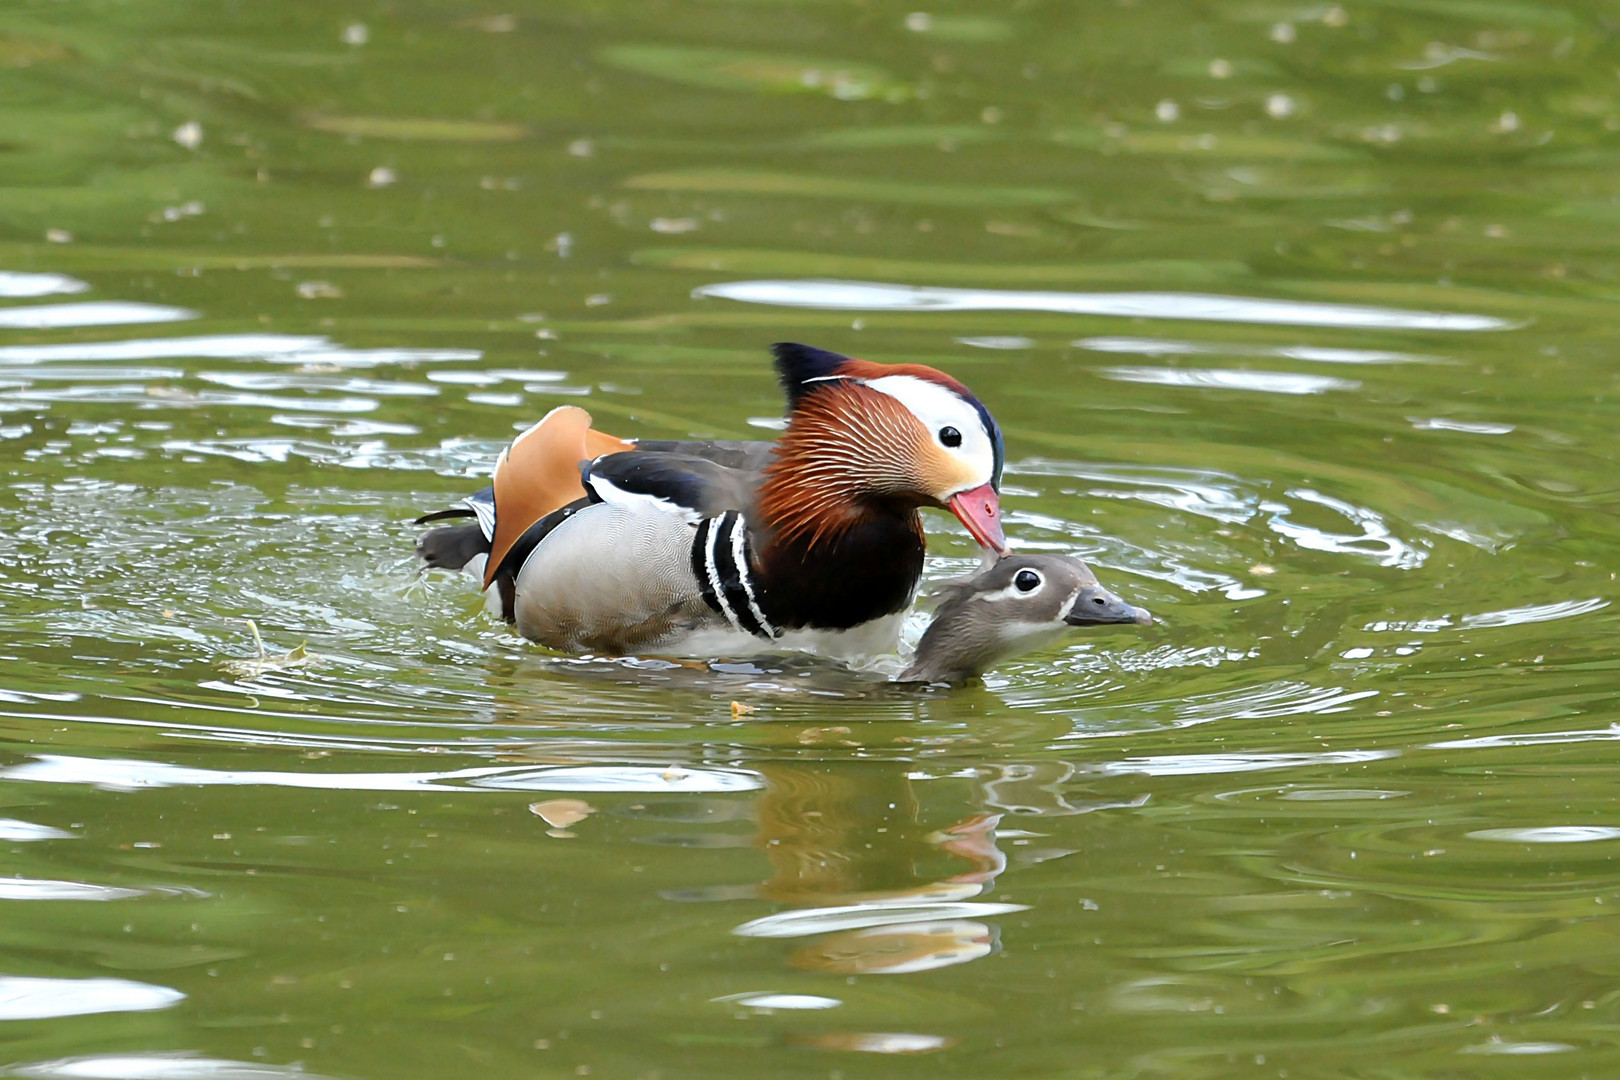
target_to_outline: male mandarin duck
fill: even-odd
[[[924,562],[924,536],[918,510],[925,506],[951,509],[981,546],[1005,553],[998,494],[1004,455],[1000,430],[987,410],[962,383],[929,366],[876,364],[797,344],[777,344],[772,351],[788,403],[787,428],[776,442],[629,441],[593,430],[585,410],[563,406],[520,435],[496,462],[492,486],[418,523],[459,516],[476,517],[475,525],[434,529],[422,537],[417,550],[429,567],[481,569],[484,588],[497,587],[502,615],[530,640],[561,651],[617,655],[643,653],[708,657],[790,647],[848,658],[894,652],[901,620],[915,593]]]
[[[991,664],[1044,646],[1074,627],[1120,624],[1152,625],[1153,618],[1145,609],[1134,607],[1102,587],[1088,566],[1078,558],[1049,554],[1006,556],[972,577],[947,584],[941,593],[942,600],[920,642],[910,666],[898,677],[903,682],[958,682],[981,675]]]

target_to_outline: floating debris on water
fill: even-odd
[[[284,654],[272,655],[267,653],[260,633],[254,620],[243,619],[252,632],[258,654],[256,658],[246,659],[232,659],[221,662],[220,667],[227,672],[238,677],[254,678],[267,672],[314,666],[325,659],[321,654],[308,652],[306,641]]]

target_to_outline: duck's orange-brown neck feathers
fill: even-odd
[[[838,536],[873,512],[875,501],[884,500],[919,506],[927,501],[922,471],[927,435],[913,415],[896,399],[853,382],[831,382],[807,395],[793,412],[759,490],[758,505],[762,521],[779,539],[812,547]]]

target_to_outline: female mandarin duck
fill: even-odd
[[[874,364],[794,343],[772,348],[788,402],[788,427],[775,443],[630,442],[590,429],[590,417],[579,408],[561,407],[519,436],[497,462],[492,486],[419,523],[457,516],[476,517],[476,525],[435,529],[422,537],[418,549],[428,566],[476,569],[481,556],[484,588],[496,585],[503,615],[527,638],[563,652],[713,656],[792,647],[848,658],[893,651],[923,568],[924,538],[918,509],[927,505],[952,510],[982,547],[1006,551],[997,498],[1003,462],[1002,434],[987,410],[960,382],[928,366]]]
[[[979,676],[993,663],[1042,647],[1074,628],[1114,624],[1152,625],[1150,612],[1133,606],[1101,586],[1088,566],[1078,558],[1049,554],[1004,557],[972,577],[947,584],[941,592],[942,598],[909,666],[897,679],[903,682],[958,682]]]

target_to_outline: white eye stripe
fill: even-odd
[[[1011,584],[993,592],[979,594],[977,599],[990,602],[997,602],[1010,599],[1017,600],[1026,600],[1037,596],[1042,590],[1045,584],[1044,580],[1035,588],[1027,591],[1019,589],[1016,584]]]
[[[936,383],[911,375],[889,375],[866,381],[865,385],[898,400],[927,430],[930,438],[942,452],[967,464],[987,482],[992,479],[995,467],[995,449],[976,408],[954,392]],[[955,428],[962,438],[960,445],[953,448],[944,446],[938,433],[945,427]]]

